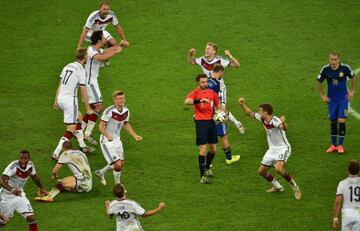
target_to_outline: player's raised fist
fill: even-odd
[[[190,55],[191,54],[194,55],[196,53],[196,49],[192,48],[189,50]]]
[[[226,56],[230,57],[231,55],[230,51],[229,50],[225,50],[224,52]]]
[[[246,101],[245,100],[242,96],[239,100],[239,104],[242,105],[244,105],[242,104]]]
[[[160,202],[159,204],[159,208],[163,209],[164,207],[165,209],[166,205],[164,202]]]

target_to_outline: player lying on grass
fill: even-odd
[[[7,166],[2,175],[0,179],[0,183],[2,187],[0,190],[0,212],[3,219],[5,218],[6,222],[10,221],[6,218],[12,218],[15,211],[21,215],[25,218],[29,225],[29,231],[37,231],[38,229],[37,222],[32,207],[23,190],[27,180],[30,176],[35,183],[39,188],[39,193],[46,195],[47,193],[44,189],[41,183],[39,178],[36,173],[35,167],[33,163],[30,159],[30,153],[26,150],[22,150],[19,155],[19,159],[12,162]],[[6,225],[4,221],[2,225]]]
[[[285,122],[285,118],[283,115],[279,118],[273,114],[273,107],[269,104],[260,104],[258,112],[253,112],[245,103],[244,98],[240,98],[239,103],[243,110],[248,116],[257,120],[261,122],[267,134],[267,139],[269,147],[264,156],[260,166],[258,170],[258,173],[274,186],[266,192],[280,192],[285,191],[283,187],[268,171],[271,167],[275,167],[276,172],[279,174],[289,183],[295,194],[295,198],[299,200],[301,197],[301,192],[299,187],[291,176],[290,176],[285,167],[289,157],[291,154],[291,147],[286,137],[287,125]]]
[[[101,32],[102,31],[97,31],[92,34],[91,39],[91,43],[92,45],[88,47],[87,54],[87,61],[85,66],[86,74],[86,85],[87,93],[89,97],[89,103],[94,112],[90,113],[86,113],[83,118],[82,127],[84,131],[84,139],[91,143],[96,145],[97,143],[91,136],[97,120],[99,116],[103,111],[104,107],[102,102],[103,100],[100,89],[98,81],[100,66],[101,62],[109,59],[122,51],[122,49],[120,46],[116,46],[102,50],[103,46],[106,44],[106,40]]]
[[[121,172],[125,162],[124,159],[124,151],[122,142],[120,138],[120,132],[122,128],[126,130],[136,141],[141,141],[143,138],[136,133],[133,129],[129,121],[130,114],[129,110],[125,105],[125,94],[122,90],[118,90],[113,92],[112,99],[113,97],[113,105],[108,107],[103,114],[99,126],[99,130],[101,133],[100,139],[101,147],[102,152],[104,157],[107,162],[106,166],[100,170],[96,170],[95,174],[103,185],[106,185],[105,175],[107,171],[113,170],[114,180],[115,178],[115,183],[120,184]]]
[[[196,49],[192,48],[189,50],[188,59],[189,64],[198,65],[202,68],[203,73],[207,75],[208,78],[212,77],[215,64],[221,64],[224,68],[228,67],[232,67],[237,68],[241,66],[237,59],[232,56],[229,50],[224,51],[225,55],[230,59],[223,58],[222,56],[217,55],[218,48],[216,44],[212,42],[209,42],[206,44],[204,56],[199,57],[195,59]],[[237,128],[241,134],[245,134],[245,129],[241,122],[237,120],[231,112],[227,112],[229,113],[229,119]],[[220,79],[221,84],[225,85],[224,80]]]
[[[80,192],[87,192],[91,191],[92,187],[92,178],[90,166],[87,158],[85,154],[78,150],[73,150],[71,142],[67,141],[63,143],[63,152],[60,156],[58,161],[53,170],[53,179],[59,179],[59,172],[63,165],[67,165],[74,176],[69,176],[62,179],[58,180],[57,184],[52,188],[48,195],[40,196],[35,198],[36,201],[53,202],[55,197],[60,193],[65,191]]]
[[[145,211],[136,201],[131,200],[127,198],[124,187],[120,184],[116,184],[113,189],[113,192],[116,197],[116,199],[112,201],[106,201],[105,204],[107,214],[111,217],[116,216],[117,220],[116,224],[117,228],[116,231],[139,231],[143,230],[138,219],[138,216],[147,217],[154,215],[159,212],[166,207],[165,203],[161,202],[158,207],[152,210]]]

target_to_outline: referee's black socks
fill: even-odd
[[[209,169],[210,169],[210,166],[215,156],[215,152],[211,152],[209,151],[206,156],[206,167],[204,168]]]
[[[205,161],[205,156],[199,155],[198,158],[199,163],[200,177],[204,176],[205,168],[205,163],[206,159]]]

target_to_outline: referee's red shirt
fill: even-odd
[[[187,95],[187,98],[196,99],[200,100],[201,99],[206,98],[210,100],[210,102],[208,103],[202,103],[194,104],[195,118],[195,120],[212,120],[214,112],[214,106],[218,107],[219,103],[219,99],[218,95],[214,91],[210,89],[202,90],[198,88],[197,88],[191,92]]]

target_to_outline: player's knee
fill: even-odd
[[[90,104],[90,108],[93,110],[97,109],[96,108],[96,104]]]
[[[32,223],[36,223],[36,219],[34,214],[31,214],[27,215],[25,219],[26,219],[27,222],[31,224]]]
[[[283,175],[285,172],[285,168],[282,166],[276,166],[275,169],[278,174]]]
[[[96,106],[96,110],[98,113],[102,113],[104,109],[104,107],[102,103],[101,103]]]
[[[260,176],[264,176],[266,172],[267,171],[265,171],[261,168],[260,167],[257,171],[257,172]]]
[[[118,161],[114,163],[114,171],[117,171],[118,172],[122,170],[122,166],[123,166],[121,162],[122,161]]]

